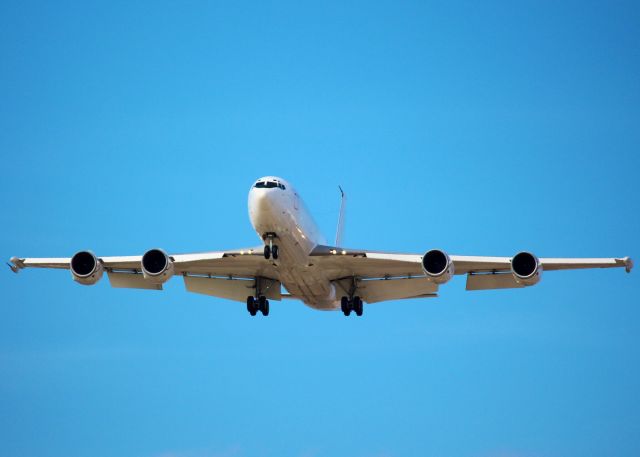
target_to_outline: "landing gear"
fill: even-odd
[[[261,312],[262,312],[263,316],[268,316],[269,312],[269,302],[266,298],[265,296],[260,296],[258,301],[259,301],[258,307]]]
[[[255,316],[258,310],[258,305],[254,296],[248,296],[247,299],[247,309],[251,316]]]
[[[344,296],[341,299],[341,309],[345,316],[349,316],[351,312],[351,305],[350,305],[348,297]]]
[[[263,281],[264,278],[256,277],[255,280],[255,292],[256,296],[251,296],[253,295],[247,297],[247,309],[251,316],[255,316],[259,311],[265,316],[269,316],[269,302],[264,294],[265,292]]]
[[[268,233],[263,236],[263,238],[267,243],[264,248],[264,255],[265,259],[270,260],[268,259],[278,260],[279,250],[278,246],[273,244],[273,241],[276,237],[275,233]]]
[[[344,296],[341,299],[341,310],[345,316],[349,316],[353,310],[357,316],[362,316],[363,312],[363,303],[362,299],[358,296],[354,296],[351,300],[348,297]]]
[[[269,316],[269,302],[265,296],[261,295],[256,300],[256,297],[250,296],[247,297],[247,309],[251,316],[255,316],[259,310],[264,316]]]
[[[358,317],[362,316],[363,312],[363,303],[360,297],[356,295],[353,299],[353,308],[355,312]]]

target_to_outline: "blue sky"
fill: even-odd
[[[640,12],[637,2],[111,2],[3,2],[0,6],[0,149],[2,163],[0,256],[69,256],[79,249],[91,249],[99,255],[140,254],[152,246],[182,252],[244,247],[258,242],[247,217],[247,191],[257,177],[274,173],[294,182],[329,239],[334,235],[341,184],[350,196],[345,241],[348,246],[421,253],[435,246],[456,254],[509,255],[525,248],[541,256],[639,256]],[[512,291],[464,292],[464,278],[454,278],[437,299],[400,301],[366,306],[363,319],[314,311],[296,302],[272,303],[269,318],[250,318],[242,304],[186,293],[179,278],[170,282],[163,293],[76,285],[65,271],[25,271],[16,276],[8,270],[0,273],[0,455],[125,457],[312,456],[388,457],[424,455],[474,457],[639,455],[640,451],[639,276],[616,270],[546,273],[538,287]]]

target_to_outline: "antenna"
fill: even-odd
[[[336,233],[335,244],[336,247],[341,247],[343,239],[343,235],[345,219],[346,195],[343,190],[341,186],[338,186],[341,194],[341,202],[339,216]]]

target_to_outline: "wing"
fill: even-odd
[[[517,279],[512,272],[512,264],[513,258],[507,257],[450,256],[454,265],[456,274],[467,274],[466,290],[478,290],[520,288],[536,284],[539,280],[539,273],[536,279],[528,283]],[[628,257],[623,258],[537,258],[541,272],[546,271],[600,268],[624,268],[629,273],[633,267],[633,261]]]
[[[341,248],[326,246],[319,246],[310,254],[321,269],[325,270],[329,279],[344,287],[345,279],[356,278],[363,284],[368,284],[371,289],[371,281],[388,281],[387,289],[395,288],[394,298],[406,298],[424,295],[415,293],[416,281],[406,283],[406,287],[392,285],[388,280],[410,279],[414,280],[421,277],[423,281],[429,281],[422,265],[423,256],[418,254],[393,253]],[[456,275],[467,274],[467,290],[478,290],[523,287],[529,284],[517,280],[512,271],[512,261],[514,257],[494,257],[449,255],[449,259]],[[534,257],[537,261],[541,271],[595,268],[609,268],[624,267],[629,273],[634,264],[629,257],[619,258],[542,258],[538,259]],[[437,287],[427,293],[436,293]],[[357,289],[364,295],[364,289]]]
[[[360,250],[356,249],[346,249],[327,246],[317,246],[310,255],[311,263],[315,264],[325,272],[325,276],[330,280],[357,277],[363,279],[387,279],[397,277],[401,278],[405,277],[410,278],[416,276],[425,277],[421,265],[422,255]]]
[[[241,301],[245,301],[248,295],[256,295],[256,287],[268,298],[277,300],[281,298],[279,274],[273,263],[263,258],[262,247],[245,249],[169,255],[173,265],[174,274],[183,276],[186,287],[188,291]],[[162,284],[145,278],[141,269],[142,255],[138,256],[121,256],[99,257],[98,259],[107,275],[112,286],[121,288],[162,289]],[[71,258],[19,258],[15,257],[10,260],[12,269],[15,273],[24,267],[70,269]]]
[[[628,257],[622,258],[540,258],[539,260],[541,265],[545,271],[598,268],[607,268],[624,267],[629,273],[633,266],[632,260]],[[512,257],[496,257],[462,256],[452,255],[451,258],[455,266],[456,274],[477,273],[486,273],[509,272],[511,268],[511,263]]]

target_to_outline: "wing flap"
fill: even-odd
[[[215,278],[203,277],[185,276],[184,280],[187,291],[242,302],[246,301],[248,296],[256,296],[256,280]],[[281,300],[281,285],[279,281],[260,278],[260,293],[269,299],[278,301]]]
[[[491,273],[487,274],[467,274],[466,290],[483,290],[498,289],[521,288],[525,286],[518,283],[512,274],[508,273]]]
[[[437,297],[438,285],[421,276],[417,278],[377,279],[362,280],[357,281],[357,285],[354,295],[359,295],[366,303],[373,303],[390,300],[425,297]],[[352,283],[352,279],[344,279],[335,281],[344,294],[348,295]]]
[[[129,288],[155,290],[162,290],[163,288],[162,284],[158,284],[145,279],[142,274],[136,273],[113,272],[109,271],[107,273],[111,286],[115,288]]]

